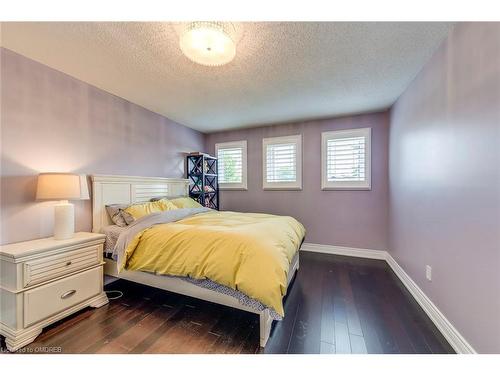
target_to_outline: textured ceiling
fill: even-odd
[[[252,23],[234,23],[233,35],[237,42],[237,53],[233,62],[221,67],[205,67],[191,62],[180,51],[178,40],[182,24],[174,23],[2,23],[2,46],[45,64],[190,127],[206,132],[248,126],[365,112],[388,108],[404,90],[448,33],[452,26],[448,23]]]

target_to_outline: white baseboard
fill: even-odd
[[[456,352],[460,354],[476,354],[475,350],[429,298],[418,286],[387,251],[380,250],[362,249],[338,246],[307,243],[303,243],[300,250],[313,252],[367,258],[372,259],[385,260],[391,268],[436,326]]]
[[[356,248],[347,247],[339,246],[327,245],[308,243],[303,243],[300,250],[314,252],[349,256],[365,258],[374,259],[378,259],[385,260],[387,251]]]

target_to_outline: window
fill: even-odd
[[[267,138],[263,139],[263,189],[302,189],[302,135],[295,135],[293,136]]]
[[[322,133],[322,189],[369,190],[371,189],[371,128],[358,129],[326,132]]]
[[[247,189],[247,141],[235,141],[237,142],[217,143],[215,146],[216,155],[218,159],[218,171],[219,185],[221,189]]]

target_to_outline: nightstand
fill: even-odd
[[[43,328],[85,307],[101,307],[109,302],[103,290],[103,244],[106,237],[102,234],[79,232],[72,239],[60,240],[46,238],[0,246],[0,334],[6,338],[7,350],[14,351],[32,342],[41,333]]]

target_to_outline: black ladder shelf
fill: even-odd
[[[217,158],[203,153],[191,154],[187,156],[187,177],[189,180],[189,196],[200,203],[203,206],[214,209],[219,210],[219,198],[218,171]]]

